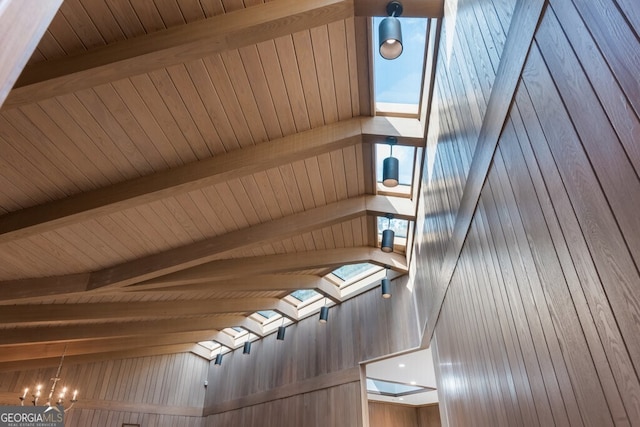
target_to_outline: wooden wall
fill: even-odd
[[[498,26],[481,27],[489,9],[499,11],[505,1],[458,1],[457,16],[448,10],[444,30],[456,29],[451,57],[466,58],[438,68],[437,84],[440,107],[431,117],[440,127],[430,139],[438,142],[435,171],[426,194],[436,199],[427,201],[419,276],[432,278],[430,296],[442,285],[447,289],[442,308],[423,312],[435,330],[433,343],[443,424],[461,426],[640,425],[640,271],[640,143],[640,38],[640,5],[630,0],[565,1],[553,0],[545,3],[540,21],[518,2],[512,19],[531,24],[535,31],[521,72],[512,102],[508,92],[496,82],[490,91],[507,95],[503,102],[510,108],[476,206],[470,213],[470,227],[459,256],[453,252],[455,267],[450,281],[440,275],[447,256],[432,267],[429,255],[447,247],[453,234],[451,214],[456,212],[464,175],[479,118],[488,126],[477,101],[492,93],[473,85],[491,75],[492,67],[500,77],[495,61],[483,68],[479,57],[497,55],[489,43],[499,31]],[[458,183],[443,190],[439,180]],[[501,60],[510,62],[514,57],[505,50]],[[502,32],[517,31],[502,22]],[[462,166],[447,169],[448,163]],[[481,37],[470,37],[477,30]]]
[[[64,365],[61,376],[65,383],[79,390],[79,399],[74,408],[65,415],[65,426],[70,427],[85,427],[120,426],[123,422],[138,423],[144,426],[162,427],[167,426],[199,427],[203,425],[202,410],[205,392],[203,383],[209,365],[208,361],[189,353],[109,361],[78,365]],[[50,386],[49,378],[55,377],[56,368],[4,373],[0,373],[0,404],[19,405],[18,397],[23,391],[25,386],[31,387],[37,382],[41,382],[47,391]]]
[[[313,426],[353,427],[362,425],[362,414],[360,398],[360,385],[358,381],[302,394],[297,394],[290,397],[279,399],[213,415],[207,417],[205,427],[229,426],[256,427],[288,427]]]
[[[362,412],[359,367],[361,361],[412,348],[420,343],[419,329],[415,313],[415,304],[413,290],[408,288],[406,277],[393,281],[393,297],[388,300],[382,299],[378,288],[331,308],[328,322],[322,326],[315,315],[287,328],[285,341],[277,341],[274,334],[253,343],[250,355],[243,355],[241,350],[225,355],[222,366],[212,365],[209,371],[209,385],[204,414],[217,421],[223,413],[233,411],[232,417],[253,417],[256,411],[265,411],[266,416],[274,405],[289,405],[304,404],[305,408],[310,405],[325,405],[328,398],[331,407],[339,407],[345,397],[341,387],[351,384],[347,389],[355,393],[348,398],[357,402],[358,411]],[[345,419],[328,425],[342,425],[354,427],[362,424],[362,420],[353,425],[354,419]],[[300,396],[321,392],[324,400],[301,400]],[[353,413],[342,411],[344,417],[351,417]],[[318,424],[311,423],[306,425],[323,425],[318,417]],[[291,400],[295,395],[299,396],[296,400]],[[247,426],[260,424],[242,424]]]
[[[412,406],[369,401],[368,405],[369,413],[370,427],[441,427],[438,405],[431,405],[418,407]]]

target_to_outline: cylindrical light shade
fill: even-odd
[[[243,350],[243,354],[250,354],[251,348],[251,343],[250,341],[246,341],[244,344]]]
[[[221,365],[222,363],[222,359],[223,355],[220,353],[216,355],[215,361],[215,365]]]
[[[394,187],[398,185],[399,181],[399,160],[394,157],[388,157],[383,160],[383,185],[387,187]]]
[[[394,248],[394,231],[390,229],[387,229],[383,231],[382,235],[381,250],[388,253],[393,252]]]
[[[387,17],[380,22],[379,29],[379,51],[381,56],[386,59],[391,60],[395,59],[400,56],[403,50],[402,41],[401,25],[399,20],[394,17]]]
[[[391,298],[391,292],[390,287],[391,289],[390,280],[387,278],[383,278],[381,283],[381,287],[382,297],[386,299]]]
[[[328,319],[329,311],[329,307],[325,306],[323,306],[322,308],[321,306],[319,321],[321,323],[326,323]]]
[[[286,328],[284,326],[280,326],[279,328],[278,326],[277,336],[277,340],[279,340],[283,341],[285,337]]]

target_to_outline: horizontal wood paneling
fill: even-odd
[[[632,27],[634,13],[612,1],[604,0],[590,3],[551,1],[539,24],[506,123],[448,291],[435,329],[434,352],[437,362],[443,422],[448,425],[532,426],[563,425],[640,425],[640,391],[638,337],[640,300],[637,244],[639,240],[636,209],[640,202],[637,143],[638,115],[634,108],[636,79],[628,74],[628,65],[640,50],[640,42]],[[457,102],[469,102],[458,95]],[[609,22],[604,33],[603,20]]]

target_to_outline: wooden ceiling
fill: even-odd
[[[375,216],[389,212],[410,220],[416,215],[412,199],[375,194],[372,142],[396,135],[402,144],[423,146],[424,130],[418,119],[372,117],[368,15],[377,14],[386,2],[319,0],[174,0],[136,1],[65,0],[0,111],[0,323],[0,369],[12,369],[15,361],[31,359],[34,367],[55,363],[65,345],[72,361],[185,351],[197,341],[220,338],[216,331],[234,325],[261,332],[245,315],[271,308],[295,320],[296,308],[279,299],[296,289],[311,288],[340,301],[336,287],[321,277],[326,271],[346,263],[372,262],[406,272],[406,260],[403,253],[385,254],[378,250]],[[404,6],[409,15],[441,16],[442,3],[435,1],[408,1]]]

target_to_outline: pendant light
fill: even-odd
[[[382,182],[385,187],[396,187],[399,183],[399,162],[398,158],[393,157],[393,146],[397,144],[397,138],[389,136],[386,141],[390,148],[390,156],[383,160],[383,178]]]
[[[385,266],[385,277],[382,279],[381,284],[381,290],[382,298],[387,299],[391,298],[392,294],[391,293],[391,287],[390,280],[388,277],[388,266]]]
[[[392,1],[387,4],[386,11],[388,16],[381,21],[379,27],[379,50],[380,54],[384,59],[391,60],[395,59],[400,56],[403,50],[401,26],[400,21],[396,18],[401,15],[403,11],[403,7],[399,1]]]
[[[222,351],[222,346],[220,346],[219,351],[220,352],[216,355],[214,364],[219,366],[222,365],[222,356],[223,358]]]
[[[251,333],[249,333],[248,337],[244,344],[243,349],[243,354],[247,354],[246,355],[250,354],[251,348],[251,343],[250,339],[251,337]]]
[[[382,234],[381,249],[384,252],[388,253],[393,252],[394,248],[394,238],[395,234],[390,225],[393,218],[393,214],[387,214],[386,217],[388,220],[388,224],[387,229],[384,230]]]
[[[322,307],[321,307],[319,319],[319,322],[323,324],[327,322],[329,313],[329,308],[326,304],[326,297],[325,299],[325,305]]]
[[[282,322],[281,326],[278,327],[277,336],[276,340],[284,341],[286,329],[284,325],[284,317],[282,317]]]

